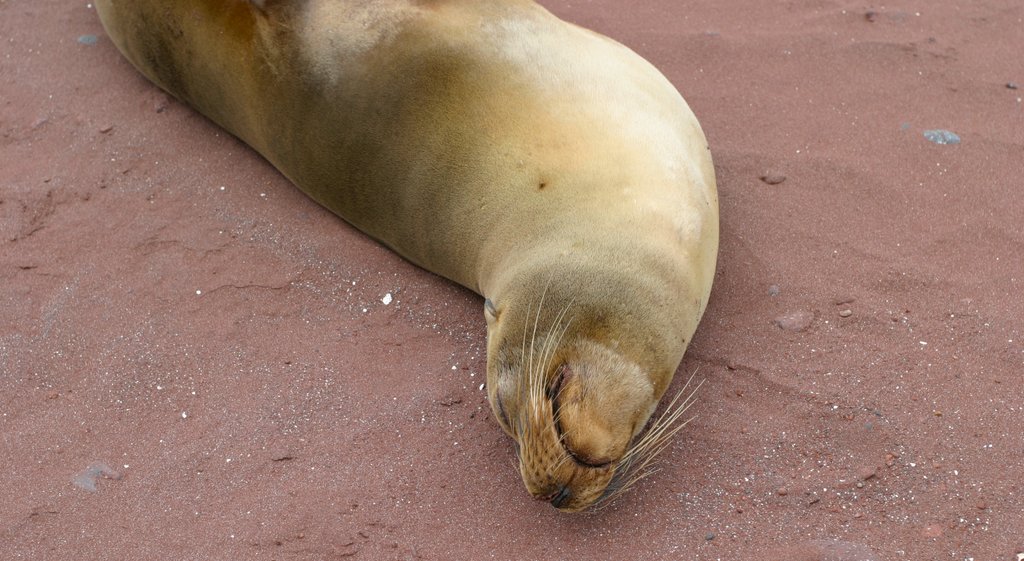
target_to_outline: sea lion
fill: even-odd
[[[664,443],[657,438],[636,440],[669,384],[707,304],[715,268],[718,242],[717,193],[711,156],[698,121],[676,89],[650,63],[611,39],[562,21],[537,4],[521,0],[97,0],[98,13],[113,43],[145,76],[252,146],[309,196],[410,261],[482,294],[488,331],[487,395],[501,427],[516,440],[523,482],[532,495],[566,511],[579,511],[612,494],[637,461]]]

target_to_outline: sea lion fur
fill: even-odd
[[[638,437],[668,386],[706,306],[714,274],[718,241],[718,211],[714,172],[706,140],[693,113],[667,79],[635,53],[608,38],[560,20],[538,5],[524,0],[96,0],[101,19],[114,44],[148,78],[248,143],[311,197],[411,261],[483,295],[488,329],[487,387],[489,401],[502,427],[517,441],[522,479],[531,494],[564,510],[583,510],[621,487],[613,482],[656,446]]]

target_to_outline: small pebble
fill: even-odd
[[[937,525],[930,525],[922,529],[921,535],[926,538],[940,538],[943,534],[943,530],[941,526],[936,524]]]
[[[775,185],[779,184],[783,182],[787,179],[785,175],[780,174],[776,173],[768,172],[760,176],[761,181],[767,184],[771,185]]]
[[[101,478],[109,480],[119,480],[123,477],[122,473],[101,462],[98,462],[91,465],[83,471],[76,475],[72,482],[77,487],[90,492],[95,492],[98,490],[97,485],[97,481]]]
[[[849,309],[845,309],[839,312],[839,316],[844,318],[852,316],[853,312]]]
[[[878,13],[874,11],[867,11],[865,14],[865,19],[869,22],[873,22],[877,21]]]
[[[769,286],[768,290],[768,294],[771,298],[772,297],[778,296],[781,292],[780,286],[772,284],[774,285]]]
[[[705,539],[706,541],[710,541],[714,540],[715,536],[715,534],[710,532],[706,534]]]
[[[1009,82],[1006,84],[1006,88],[1013,90],[1017,90],[1019,87],[1018,83],[1013,82]]]
[[[152,109],[157,113],[162,113],[168,106],[170,102],[170,98],[165,94],[159,94],[153,102]]]
[[[784,496],[788,495],[788,490],[784,487],[780,487],[782,488],[777,489],[776,493],[780,496]]]
[[[865,467],[858,470],[857,475],[858,479],[865,481],[875,477],[877,473],[877,469],[874,467]]]
[[[98,40],[97,36],[89,34],[79,36],[77,40],[79,44],[88,45],[95,45]]]
[[[980,502],[975,506],[980,510],[986,510],[987,508],[987,504],[984,502]]]
[[[109,124],[102,126],[98,131],[104,134],[111,132],[113,128],[113,125]]]
[[[1024,552],[1020,553],[1018,553],[1016,557],[1016,561],[1024,561]]]
[[[814,317],[813,313],[805,311],[796,311],[774,318],[773,323],[781,329],[789,331],[801,331],[810,326],[813,321]]]
[[[951,131],[942,129],[935,129],[933,130],[926,130],[923,134],[926,139],[934,143],[942,145],[953,144],[959,144],[961,141],[960,137],[955,133]]]
[[[290,461],[295,459],[295,456],[288,450],[284,448],[276,448],[271,451],[270,457],[271,461],[278,462]]]

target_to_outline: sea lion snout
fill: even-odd
[[[627,455],[638,427],[644,425],[656,401],[651,383],[640,367],[606,346],[586,338],[570,335],[569,340],[544,333],[516,352],[496,352],[507,360],[496,365],[492,401],[498,418],[515,441],[522,479],[531,496],[564,511],[581,511],[606,495],[619,470],[621,460]]]

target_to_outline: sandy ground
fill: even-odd
[[[608,510],[567,516],[527,497],[516,472],[512,445],[491,418],[484,398],[484,325],[479,297],[402,261],[311,202],[250,150],[143,80],[114,49],[87,0],[0,0],[0,455],[0,556],[4,559],[150,559],[225,560],[444,559],[943,560],[1014,561],[1024,549],[1024,296],[1024,6],[1017,0],[899,2],[882,6],[847,0],[748,1],[544,2],[558,15],[608,34],[645,55],[679,87],[701,119],[716,159],[723,219],[720,265],[710,308],[675,381],[677,389],[694,370],[704,382],[695,419],[666,453],[659,472]],[[935,128],[957,133],[960,144],[936,144],[924,135]]]

